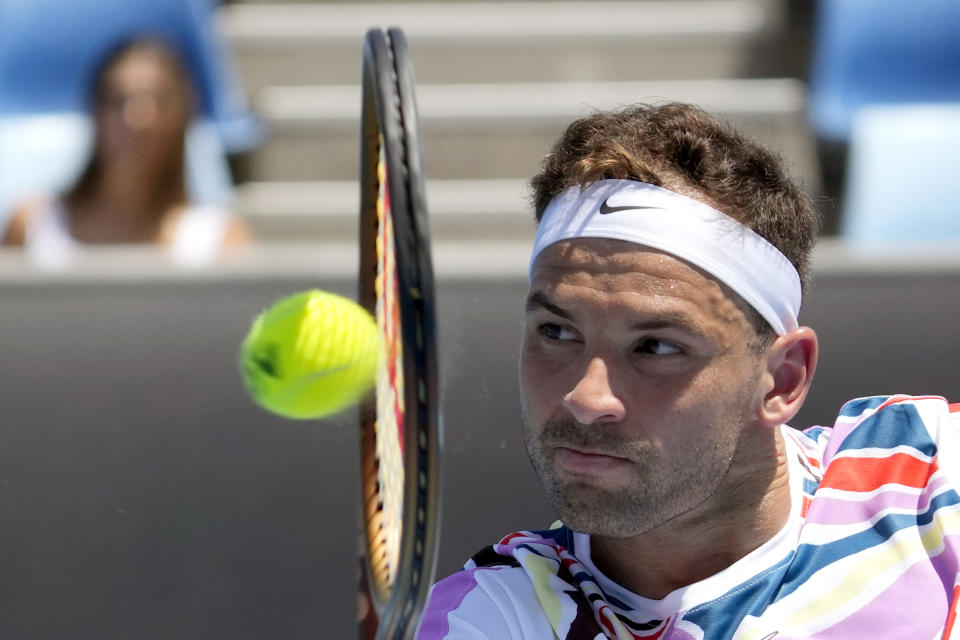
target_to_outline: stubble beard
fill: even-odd
[[[641,535],[692,509],[712,495],[730,466],[733,452],[728,443],[718,443],[712,451],[698,451],[697,444],[691,443],[688,455],[668,457],[645,440],[629,439],[614,428],[586,427],[569,418],[548,421],[541,432],[536,433],[522,416],[522,430],[528,456],[555,511],[567,526],[580,532],[620,539]],[[617,486],[604,486],[595,478],[570,476],[558,472],[554,458],[557,446],[605,451],[630,460],[633,467],[630,482]]]

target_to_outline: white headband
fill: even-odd
[[[703,203],[656,186],[632,180],[600,180],[583,189],[574,187],[555,197],[547,207],[539,224],[528,274],[532,280],[534,261],[546,247],[563,240],[588,237],[626,240],[672,254],[703,269],[724,283],[743,298],[781,335],[797,328],[801,297],[800,278],[795,268],[781,252],[759,235],[728,216]]]

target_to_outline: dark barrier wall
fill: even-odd
[[[194,278],[0,278],[0,638],[305,639],[354,637],[356,440],[351,417],[325,422],[287,422],[267,415],[248,401],[237,373],[236,350],[252,316],[279,296],[316,285],[352,294],[354,283],[344,279],[275,274],[266,279],[254,273]],[[552,520],[519,444],[516,362],[524,283],[522,278],[443,277],[439,284],[441,365],[446,435],[441,573],[451,572],[473,551],[511,529],[545,527]],[[823,351],[814,391],[794,426],[831,422],[842,402],[856,395],[897,392],[948,394],[960,399],[960,310],[960,269],[927,268],[905,275],[822,269],[804,311],[804,320],[819,330]]]

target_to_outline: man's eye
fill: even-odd
[[[551,323],[545,323],[539,326],[539,330],[540,334],[549,340],[556,341],[568,341],[576,339],[576,334],[572,331],[560,325]]]
[[[638,349],[639,352],[654,355],[671,355],[681,353],[682,349],[676,344],[672,342],[658,339],[651,338],[643,341]]]

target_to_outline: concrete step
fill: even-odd
[[[549,147],[571,121],[596,109],[609,109],[632,103],[677,100],[695,103],[731,122],[789,159],[792,172],[816,193],[818,188],[814,149],[804,123],[805,90],[801,82],[787,79],[719,80],[611,83],[553,83],[493,85],[419,85],[417,91],[428,176],[433,179],[525,179],[534,173]],[[353,180],[357,178],[360,89],[356,86],[331,86],[323,87],[276,87],[261,92],[255,108],[266,118],[270,134],[264,146],[251,157],[251,173],[260,181]]]
[[[371,27],[394,25],[404,28],[411,48],[418,80],[425,83],[633,80],[737,77],[743,75],[760,51],[767,51],[783,24],[781,0],[644,0],[637,2],[505,2],[409,3],[239,4],[220,8],[219,25],[231,44],[245,84],[250,91],[273,85],[351,84],[360,81],[363,34]]]
[[[299,240],[304,241],[356,241],[358,230],[359,187],[356,180],[321,182],[257,182],[240,185],[237,194],[236,208],[251,224],[258,238],[265,241]],[[530,242],[536,229],[532,209],[526,197],[527,187],[524,180],[429,180],[426,187],[432,237],[437,240],[489,240],[508,239]]]

